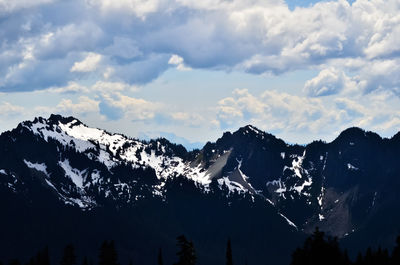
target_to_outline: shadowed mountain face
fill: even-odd
[[[100,242],[105,239],[116,239],[122,259],[132,259],[142,264],[154,264],[158,248],[162,245],[168,264],[174,261],[176,236],[183,233],[193,239],[201,264],[215,264],[224,262],[224,249],[227,238],[231,237],[235,260],[246,260],[251,264],[265,263],[267,254],[270,264],[288,264],[291,252],[315,226],[342,239],[344,244],[375,245],[390,246],[400,231],[399,196],[397,191],[400,186],[400,159],[397,153],[400,148],[399,133],[390,139],[382,139],[376,134],[356,128],[345,129],[332,143],[314,142],[306,146],[290,145],[279,139],[252,126],[243,127],[233,133],[226,133],[214,143],[207,143],[201,150],[188,152],[182,146],[173,144],[165,139],[142,141],[88,127],[75,118],[53,115],[48,119],[39,118],[19,124],[17,128],[0,135],[0,210],[4,213],[0,219],[0,225],[7,228],[0,242],[3,252],[0,260],[19,256],[28,257],[42,246],[49,245],[57,251],[71,241],[95,258]]]

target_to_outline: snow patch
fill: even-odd
[[[375,204],[376,200],[377,192],[375,192],[373,198],[371,207],[373,207]]]
[[[306,150],[305,149],[302,156],[293,156],[294,158],[292,162],[292,166],[290,167],[285,166],[283,171],[288,170],[290,170],[294,172],[295,176],[296,176],[301,179],[302,178],[303,178],[302,172],[306,173],[307,175],[308,171],[302,168],[303,162],[304,159],[306,154]]]
[[[228,187],[229,191],[229,192],[233,192],[237,191],[238,192],[242,192],[246,190],[242,185],[236,182],[229,180],[229,178],[228,177],[224,177],[217,180],[220,186],[225,185]]]
[[[257,134],[263,134],[263,132],[254,127],[250,125],[248,127],[249,129]]]
[[[279,213],[279,215],[285,219],[289,225],[293,226],[293,227],[297,229],[295,230],[298,230],[297,226],[285,216],[283,214]]]
[[[298,186],[294,186],[292,189],[297,191],[300,194],[302,194],[308,196],[311,194],[304,192],[303,194],[302,192],[305,187],[308,187],[312,185],[312,179],[313,178],[309,177],[308,180],[304,181],[302,185]]]
[[[324,197],[325,188],[323,187],[321,187],[321,192],[317,199],[318,201],[318,203],[322,210],[323,197]]]
[[[57,191],[58,194],[58,191],[54,185],[47,179],[45,179],[46,183],[56,191]]]
[[[2,174],[7,175],[6,171],[4,169],[0,169],[0,174]]]
[[[27,167],[31,168],[43,173],[47,176],[49,176],[48,172],[47,171],[47,166],[43,163],[33,163],[24,159],[25,160],[23,160]]]
[[[358,168],[349,163],[347,165],[348,170],[355,171],[360,170]]]
[[[283,193],[287,191],[284,181],[283,183],[280,177],[278,180],[268,181],[266,184],[266,186],[277,186],[277,190],[276,188],[275,193],[279,193],[279,194],[283,195]]]
[[[62,130],[62,123],[59,123],[59,126],[53,125],[52,127],[45,123],[38,122],[33,124],[30,129],[33,133],[37,135],[42,136],[45,141],[48,142],[49,138],[55,139],[63,145],[73,147],[79,152],[83,152],[90,148],[94,148],[95,147],[92,143],[72,137]]]
[[[100,172],[101,171],[95,170],[94,170],[91,175],[92,183],[99,183],[100,179],[101,179]],[[90,183],[85,184],[87,185]]]
[[[68,176],[77,187],[82,189],[83,187],[83,176],[86,174],[86,170],[82,171],[79,170],[71,167],[68,159],[67,159],[63,161],[59,161],[58,165],[59,164],[64,170],[67,177]]]

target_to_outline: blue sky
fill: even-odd
[[[293,0],[143,0],[0,0],[0,131],[12,129],[21,121],[51,114],[73,115],[89,125],[142,138],[162,137],[193,147],[218,138],[224,131],[233,130],[247,124],[252,124],[292,143],[307,143],[315,139],[331,140],[342,130],[351,126],[357,126],[390,137],[399,131],[400,125],[400,3],[396,0],[317,1]]]

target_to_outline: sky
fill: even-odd
[[[317,1],[313,0],[62,0],[0,0],[0,132],[15,128],[19,122],[39,116],[47,117],[52,113],[76,117],[88,125],[142,139],[163,137],[191,148],[200,147],[207,141],[215,141],[225,131],[234,131],[243,125],[251,124],[291,143],[305,144],[318,139],[331,141],[344,129],[354,126],[379,133],[383,137],[391,137],[400,130],[400,2],[396,0]]]

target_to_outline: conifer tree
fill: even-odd
[[[347,250],[345,248],[343,255],[343,264],[348,265],[352,264],[351,263],[350,258],[349,258]]]
[[[398,236],[396,240],[396,245],[392,252],[391,259],[391,264],[394,265],[400,265],[400,236]]]
[[[72,244],[70,244],[65,247],[64,252],[62,258],[60,262],[60,265],[76,265],[76,258],[74,248]]]
[[[368,265],[372,265],[373,263],[373,256],[372,249],[369,247],[368,247],[365,255],[363,264]]]
[[[11,261],[10,259],[9,265],[21,265],[20,261],[17,259],[12,259]]]
[[[101,246],[100,248],[99,259],[99,265],[118,265],[118,258],[116,250],[114,245],[114,241],[109,241],[111,242],[105,241],[104,241]]]
[[[293,253],[291,265],[322,265],[320,264],[329,265],[338,265],[345,264],[346,257],[341,251],[337,242],[337,238],[333,238],[329,237],[325,240],[325,234],[318,229],[318,226],[311,237],[306,239],[303,248],[299,248]]]
[[[229,238],[227,242],[226,257],[226,265],[233,265],[232,252],[231,245],[231,241]]]
[[[363,263],[363,257],[361,253],[359,252],[356,259],[355,265],[362,265]]]
[[[34,262],[37,265],[50,265],[49,253],[48,252],[48,247],[45,247],[42,251],[38,251],[37,255],[36,256]]]
[[[35,262],[34,257],[31,257],[27,263],[27,265],[35,265]],[[0,265],[2,265],[1,263]]]
[[[85,256],[82,262],[82,265],[89,265],[89,262],[87,256]]]
[[[163,265],[162,250],[160,247],[159,249],[157,263],[158,261],[158,265]]]
[[[177,245],[180,249],[177,253],[178,258],[179,258],[178,262],[175,263],[175,265],[195,265],[196,261],[195,249],[194,248],[193,242],[189,242],[184,235],[182,235],[177,237]]]

